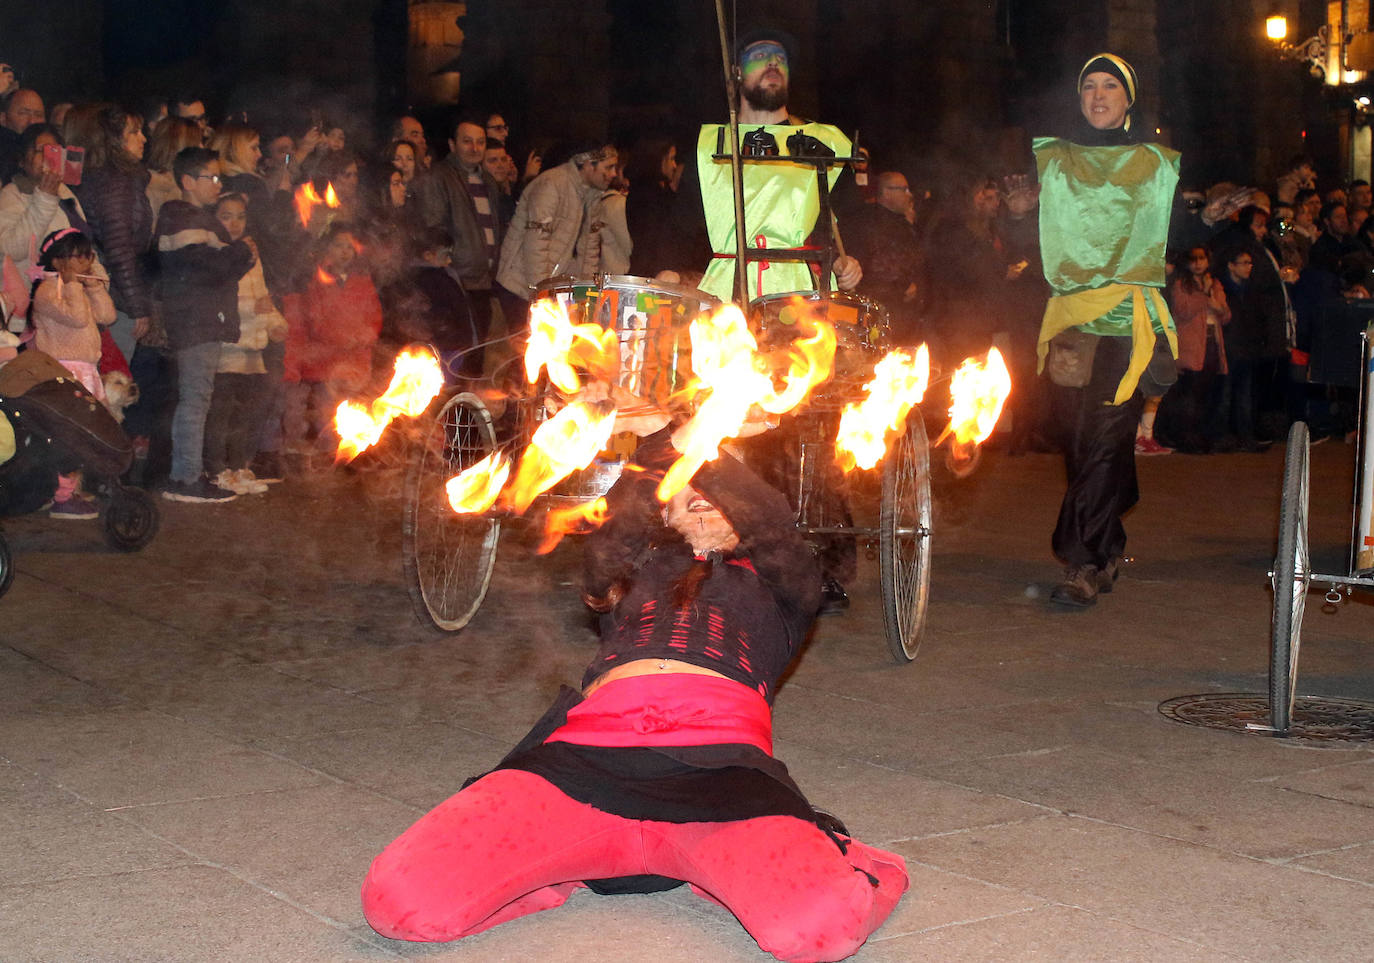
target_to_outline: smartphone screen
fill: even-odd
[[[84,165],[84,148],[76,147],[70,147],[65,149],[65,161],[63,169],[63,183],[73,187],[81,184]]]
[[[48,172],[60,175],[63,171],[63,147],[58,144],[45,144],[42,149],[43,161],[43,169]]]

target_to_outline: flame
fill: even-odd
[[[384,393],[367,407],[350,401],[343,401],[336,411],[335,426],[339,436],[338,459],[351,461],[362,451],[376,444],[388,424],[399,415],[415,416],[423,412],[443,388],[443,374],[437,358],[426,349],[407,349],[396,358],[392,380]]]
[[[541,368],[546,369],[551,383],[564,392],[575,393],[581,386],[574,366],[581,366],[600,379],[614,380],[618,358],[618,338],[615,330],[590,323],[572,324],[564,305],[550,298],[535,302],[531,309],[529,337],[525,354],[525,368],[528,381],[532,384],[536,382]]]
[[[319,194],[311,181],[307,180],[294,193],[294,204],[302,226],[308,228],[312,219],[315,208],[323,205],[332,209],[340,208],[340,202],[331,182],[327,184],[323,199]]]
[[[446,482],[446,490],[450,505],[455,512],[462,514],[472,514],[484,512],[494,504],[509,476],[511,468],[510,460],[502,453],[495,451]]]
[[[754,406],[772,414],[784,414],[802,403],[810,389],[830,376],[836,344],[835,328],[821,319],[806,319],[803,323],[815,328],[811,336],[795,341],[784,353],[788,363],[781,390],[775,384],[770,359],[759,355],[757,342],[739,308],[729,303],[710,315],[702,315],[691,322],[692,367],[696,377],[688,391],[708,392],[679,439],[683,453],[665,474],[657,489],[657,497],[664,502],[685,485],[703,464],[718,457],[720,442],[739,433]]]
[[[336,278],[331,274],[322,266],[317,267],[316,277],[319,283],[330,286],[336,283]]]
[[[566,534],[584,532],[601,526],[609,517],[609,510],[605,497],[600,497],[590,502],[566,508],[551,508],[546,515],[544,537],[536,550],[537,554],[546,554],[559,544]]]
[[[973,358],[966,359],[953,375],[950,384],[950,424],[945,434],[952,434],[959,445],[979,444],[988,438],[993,431],[1012,386],[1010,375],[1001,353],[994,347],[989,350],[986,362],[981,364]]]
[[[554,417],[540,426],[522,455],[515,477],[502,496],[502,505],[519,514],[524,512],[536,497],[576,470],[587,467],[609,441],[615,422],[615,408],[607,404],[589,405],[579,401],[566,406]]]
[[[297,212],[303,227],[308,227],[315,207],[323,203],[311,182],[307,180],[295,192],[294,201]]]
[[[910,410],[922,400],[929,383],[929,354],[926,344],[921,344],[915,354],[900,350],[890,352],[874,367],[874,377],[862,388],[866,396],[860,404],[847,404],[841,414],[836,441],[836,452],[839,465],[847,473],[857,466],[865,470],[873,468],[884,456],[889,438],[901,429]]]

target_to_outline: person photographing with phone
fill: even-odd
[[[20,172],[0,192],[0,252],[10,257],[22,273],[29,274],[36,264],[39,242],[50,234],[69,228],[85,231],[87,223],[82,207],[65,178],[64,149],[56,128],[42,123],[28,126],[19,139]],[[92,269],[103,276],[104,270],[97,258]]]

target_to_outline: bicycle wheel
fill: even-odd
[[[908,417],[906,427],[884,459],[879,525],[879,565],[885,635],[892,656],[900,665],[916,658],[924,626],[930,579],[932,506],[930,490],[928,440],[920,412],[916,409]]]
[[[1269,699],[1272,727],[1280,734],[1286,734],[1291,726],[1300,643],[1300,635],[1307,587],[1311,572],[1307,535],[1307,522],[1309,479],[1309,435],[1306,423],[1296,422],[1288,435],[1279,522],[1278,549],[1270,579],[1274,593],[1269,670]]]
[[[403,516],[403,562],[409,594],[419,620],[449,633],[463,628],[477,612],[488,589],[495,561],[500,525],[497,519],[481,515],[465,515],[454,512],[449,505],[445,485],[449,479],[489,454],[496,445],[490,414],[477,395],[465,392],[447,398],[433,418],[418,431],[409,452]]]

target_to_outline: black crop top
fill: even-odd
[[[729,554],[712,558],[712,569],[693,602],[680,607],[673,603],[673,588],[695,561],[686,541],[663,525],[654,487],[676,455],[666,429],[644,440],[634,460],[607,496],[611,519],[586,540],[587,594],[601,598],[617,580],[628,580],[631,586],[610,617],[603,620],[602,644],[583,677],[584,687],[607,670],[636,659],[668,658],[707,668],[757,690],[771,703],[778,680],[795,654],[819,607],[820,574],[811,549],[795,528],[787,499],[726,452],[700,469],[691,484],[716,506],[739,536],[739,546]]]

